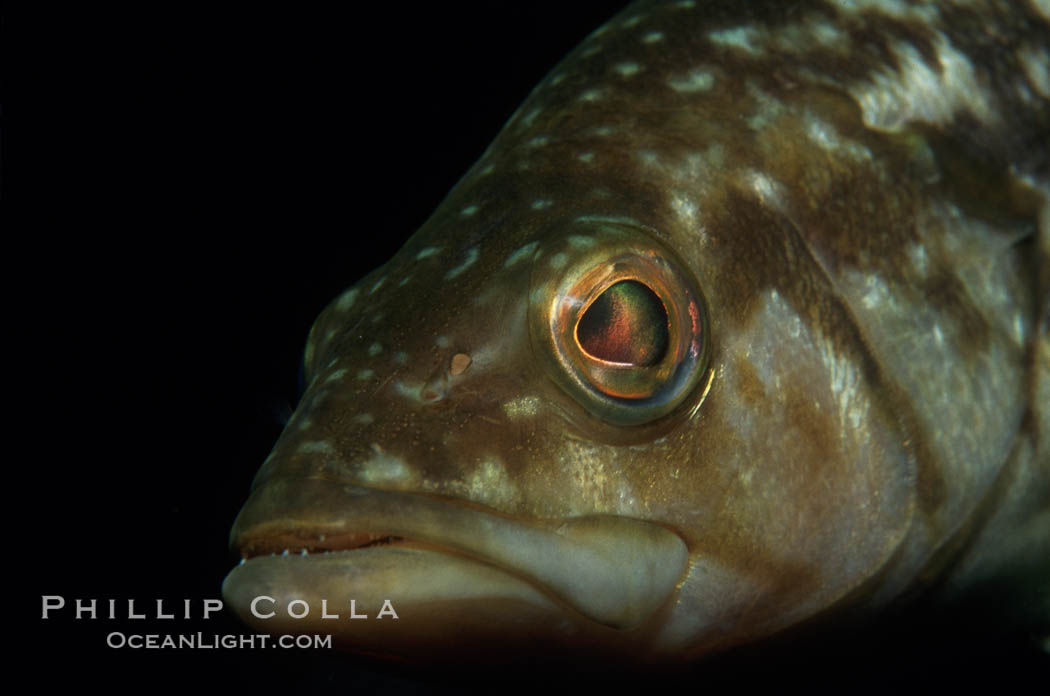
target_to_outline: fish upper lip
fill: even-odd
[[[332,535],[304,530],[290,530],[284,533],[271,531],[267,533],[252,534],[238,547],[243,560],[269,555],[296,553],[306,555],[313,553],[347,551],[406,541],[402,537],[375,532],[357,531]]]
[[[686,545],[676,533],[650,522],[610,515],[523,521],[475,506],[421,494],[390,491],[311,477],[274,477],[255,489],[231,529],[231,545],[247,557],[284,552],[353,550],[387,539],[449,553],[463,554],[519,575],[558,597],[590,619],[609,626],[625,629],[642,623],[668,599],[685,570],[688,557]]]

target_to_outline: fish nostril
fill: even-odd
[[[449,372],[452,376],[457,376],[463,373],[468,369],[472,362],[472,358],[468,354],[462,353],[458,353],[453,356],[450,363]]]

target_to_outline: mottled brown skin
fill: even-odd
[[[1034,583],[1044,582],[1050,496],[1047,254],[1050,247],[1050,95],[1018,96],[1019,59],[1002,45],[1047,47],[1047,19],[1029,4],[948,6],[928,24],[871,7],[848,13],[828,3],[698,3],[695,8],[648,2],[633,6],[585,42],[537,88],[474,168],[398,255],[321,313],[306,348],[308,391],[257,480],[232,535],[244,555],[358,545],[319,539],[319,530],[346,513],[342,496],[318,500],[315,481],[415,493],[543,527],[551,521],[609,514],[649,521],[684,540],[690,559],[674,589],[640,625],[617,629],[595,623],[549,592],[578,634],[566,636],[543,611],[507,642],[533,640],[611,654],[694,656],[761,638],[847,603],[875,608],[936,581],[947,593],[1016,566],[1036,573]],[[711,355],[706,379],[670,415],[628,428],[602,421],[556,384],[530,328],[530,284],[571,235],[592,229],[582,218],[628,220],[673,250],[694,275],[709,305]],[[947,79],[938,34],[969,59],[996,117],[981,121],[960,101],[950,118],[899,99],[893,128],[862,102],[876,71],[898,76],[910,68],[896,47],[908,42],[933,74]],[[513,621],[514,606],[478,608],[469,604],[418,629],[436,641],[446,630],[496,640],[486,619]],[[404,624],[354,630],[352,648],[415,655]],[[786,44],[794,27],[823,22],[838,27],[840,42]],[[755,26],[757,53],[712,39],[710,31]],[[532,242],[537,252],[507,266],[514,253]],[[397,475],[379,472],[384,457],[397,459]],[[460,353],[473,362],[449,371]],[[304,478],[311,495],[294,492]]]

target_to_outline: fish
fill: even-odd
[[[769,640],[810,624],[873,616],[919,600],[951,603],[976,588],[1005,587],[995,598],[1044,632],[1050,617],[1050,8],[1044,0],[915,3],[898,0],[755,2],[671,0],[635,2],[592,33],[537,86],[473,167],[397,254],[332,300],[310,329],[303,358],[305,390],[231,529],[230,545],[242,559],[223,583],[223,598],[248,625],[263,632],[327,633],[349,651],[409,662],[457,660],[481,651],[497,660],[556,655],[608,664],[687,662]]]

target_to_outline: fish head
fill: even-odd
[[[472,174],[399,254],[334,300],[315,322],[304,353],[307,390],[261,472],[232,532],[232,544],[246,560],[226,580],[224,597],[249,623],[263,630],[330,632],[351,649],[414,659],[434,653],[450,634],[505,655],[521,643],[607,655],[658,656],[705,652],[763,636],[817,613],[868,579],[892,552],[910,516],[911,496],[896,431],[886,406],[865,389],[877,371],[855,367],[864,357],[855,335],[836,331],[837,311],[803,282],[747,268],[763,250],[710,238],[700,243],[688,220],[640,214],[607,194],[568,196],[559,207],[529,195],[529,188],[565,191],[571,171]],[[754,201],[745,200],[719,224],[724,235],[755,239],[755,227],[783,225]],[[373,616],[366,621],[347,620],[349,598]],[[257,616],[258,597],[271,598],[275,615]],[[294,619],[287,606],[296,600],[311,613]],[[375,619],[387,601],[398,616]]]
[[[666,64],[674,16],[657,27],[623,20],[620,32],[594,35],[545,80],[434,214],[396,256],[335,299],[315,321],[304,352],[307,389],[260,473],[231,533],[231,544],[246,560],[225,579],[224,598],[248,623],[261,630],[329,633],[351,650],[415,660],[456,657],[468,642],[497,655],[545,652],[640,658],[691,657],[764,638],[852,600],[900,551],[920,506],[937,497],[938,481],[919,465],[900,386],[892,378],[900,363],[868,301],[895,301],[879,288],[908,286],[920,264],[902,264],[902,235],[914,233],[934,164],[922,141],[868,129],[858,101],[843,91],[792,82],[738,58],[739,45],[690,43],[691,65]],[[614,54],[620,42],[651,58],[612,62],[601,79],[586,60],[595,46]],[[863,303],[843,290],[841,279],[863,266],[870,286]]]

